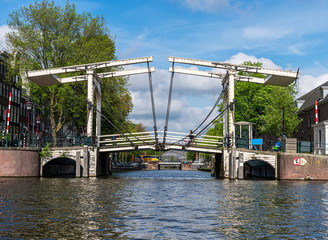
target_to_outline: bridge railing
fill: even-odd
[[[34,138],[30,137],[28,138],[25,136],[19,136],[13,139],[10,139],[7,141],[4,140],[0,141],[0,146],[16,147],[20,147],[41,148],[50,145],[50,147],[66,147],[83,146],[85,145],[92,146],[96,144],[96,138],[95,136],[91,137],[81,136],[58,136],[54,137],[50,136],[35,136]]]
[[[98,143],[102,146],[121,146],[134,145],[151,144],[155,144],[155,139],[154,132],[136,132],[136,133],[129,134],[131,133],[117,134],[103,135],[99,136]]]
[[[219,136],[203,135],[196,137],[191,140],[189,134],[185,133],[177,132],[173,132],[167,131],[166,139],[166,143],[169,144],[179,145],[186,146],[196,146],[203,147],[216,148],[223,147],[223,137]],[[159,138],[162,139],[163,137],[163,131],[159,131]]]

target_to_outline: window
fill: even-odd
[[[312,127],[311,126],[311,115],[312,114],[308,113],[308,128]]]
[[[299,124],[299,130],[302,130],[303,128],[303,119],[302,119]]]

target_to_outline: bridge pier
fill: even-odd
[[[104,153],[98,152],[97,165],[97,170],[96,175],[99,176],[107,176],[112,175],[112,153]]]
[[[107,153],[103,152],[99,152],[99,148],[84,146],[86,147],[71,148],[73,147],[63,148],[55,148],[51,149],[48,156],[41,158],[40,167],[40,176],[61,176],[63,175],[73,177],[83,177],[87,178],[89,177],[106,176],[111,175],[112,171],[112,154]]]
[[[237,178],[240,179],[244,179],[244,153],[239,152],[241,153],[239,153],[238,161],[237,174]]]
[[[74,176],[79,177],[81,177],[81,151],[78,151],[77,150],[75,159],[76,163],[76,169],[75,171],[76,175]]]
[[[159,161],[150,161],[152,162],[148,162],[147,169],[148,170],[160,170],[160,168]]]
[[[85,177],[89,177],[89,165],[90,167],[89,160],[89,154],[88,149],[86,146],[83,150],[83,171],[82,176]]]
[[[220,178],[224,178],[224,162],[223,153],[219,153],[221,154],[214,154],[212,155],[211,166],[212,164],[211,175],[213,177]]]
[[[181,162],[180,169],[180,170],[184,171],[188,171],[193,170],[192,163],[193,162]]]
[[[236,179],[236,152],[234,148],[229,154],[229,179]]]
[[[251,177],[260,177],[264,178],[277,179],[278,175],[277,154],[270,152],[260,152],[251,150],[241,149],[235,149],[231,152],[224,148],[222,157],[224,166],[224,177],[231,179],[243,179]]]

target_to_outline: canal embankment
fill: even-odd
[[[34,148],[9,147],[2,147],[0,150],[0,177],[40,177],[40,161],[39,150]]]

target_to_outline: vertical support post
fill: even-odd
[[[227,141],[228,133],[228,116],[227,112],[229,111],[225,111],[223,115],[223,135],[224,139],[223,142]],[[224,92],[223,101],[223,109],[226,109],[228,105],[228,88],[226,88]]]
[[[85,177],[89,177],[89,156],[88,147],[84,147],[83,150],[83,172],[82,176]]]
[[[100,140],[99,137],[101,134],[101,113],[100,115],[101,111],[101,88],[100,90],[101,85],[99,83],[98,86],[97,90],[98,90],[96,95],[97,97],[97,106],[96,123],[96,130],[97,144],[98,148],[100,146],[99,141]]]
[[[34,148],[35,146],[35,104],[33,104],[32,107],[32,118],[31,116],[32,124],[32,144]]]
[[[237,166],[236,151],[231,151],[230,154],[230,162],[229,166],[230,174],[229,178],[232,179],[236,179],[236,166],[237,168],[236,164]]]
[[[238,174],[237,178],[240,179],[244,179],[244,153],[239,153],[238,163],[239,161],[238,168]]]
[[[100,98],[98,99],[97,100],[97,109],[96,124],[96,136],[99,136],[101,133],[101,113],[100,115],[101,109],[101,98]]]
[[[233,177],[233,164],[232,157],[233,159],[232,155],[232,152],[228,152],[229,158],[229,179],[232,179]]]
[[[81,166],[81,153],[82,152],[78,151],[76,153],[76,177],[81,177],[81,170],[80,172]]]
[[[228,70],[227,75],[228,73],[228,97],[229,111],[228,134],[230,138],[231,136],[231,149],[229,157],[229,163],[230,161],[229,168],[229,174],[230,174],[229,178],[231,179],[235,179],[236,163],[236,156],[235,147],[236,149],[235,142],[235,135],[234,114],[234,80],[235,74],[236,74],[234,70]]]
[[[234,115],[234,83],[235,71],[233,71],[229,70],[228,73],[229,82],[228,89],[228,95],[229,113],[229,135],[232,139],[232,147],[235,147],[235,134]]]
[[[94,72],[93,70],[91,71],[87,71],[88,81],[88,93],[87,100],[92,104],[93,104],[94,94]],[[87,137],[92,137],[93,116],[93,109],[88,106],[87,113]]]

